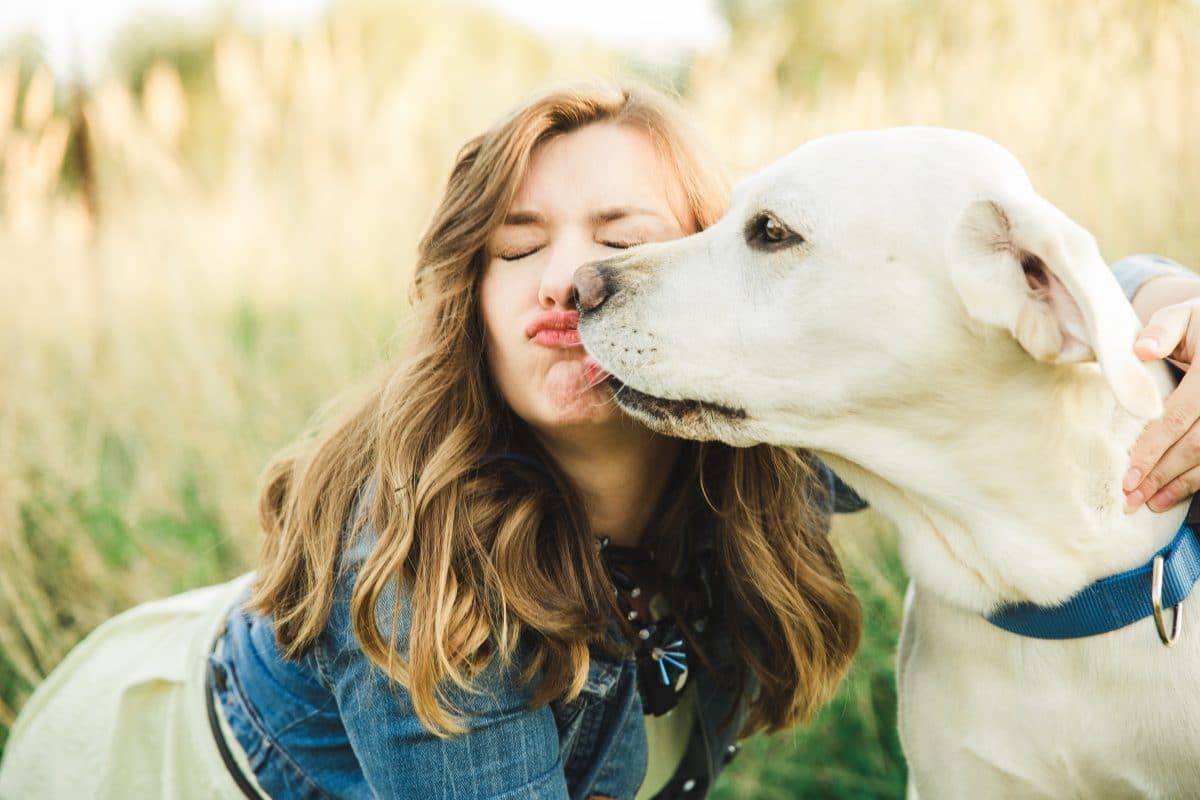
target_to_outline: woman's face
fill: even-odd
[[[481,308],[485,327],[488,365],[504,398],[521,418],[538,430],[609,423],[620,413],[611,402],[604,384],[595,385],[601,372],[579,344],[572,278],[577,267],[639,243],[673,239],[695,231],[695,224],[678,177],[660,158],[649,137],[636,129],[611,123],[596,123],[544,142],[535,149],[528,169],[504,222],[489,239],[486,266],[481,287]]]

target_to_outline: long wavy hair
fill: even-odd
[[[499,395],[486,366],[479,294],[489,236],[503,220],[539,143],[600,121],[645,131],[679,177],[699,228],[712,224],[726,208],[728,185],[668,96],[640,85],[567,86],[534,99],[461,148],[440,204],[420,244],[415,279],[415,326],[407,355],[394,362],[363,400],[276,459],[267,471],[258,509],[266,536],[250,608],[273,616],[278,644],[286,657],[299,658],[313,645],[328,622],[344,528],[361,488],[373,479],[378,487],[364,515],[378,535],[353,588],[351,615],[355,635],[366,655],[409,692],[421,723],[440,736],[464,729],[447,689],[466,686],[494,657],[509,663],[519,640],[531,642],[524,675],[537,681],[534,704],[576,697],[586,680],[590,647],[612,648],[611,625],[619,610],[576,489]],[[775,730],[806,719],[830,697],[849,665],[859,640],[862,613],[827,539],[826,520],[813,507],[821,491],[809,457],[787,449],[686,443],[668,487],[649,543],[668,570],[696,557],[697,529],[711,532],[715,601],[731,634],[748,707],[742,731]],[[399,580],[411,601],[407,653],[397,651],[398,618],[388,632],[374,612],[387,586]],[[497,452],[522,452],[541,460],[543,468],[488,458]]]

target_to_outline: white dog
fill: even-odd
[[[811,448],[899,528],[901,555],[912,580],[899,653],[900,728],[914,788],[924,798],[1200,797],[1200,633],[1184,629],[1171,649],[1172,609],[1192,585],[1169,548],[1162,614],[1151,615],[1152,560],[1181,530],[1187,508],[1125,515],[1120,484],[1131,445],[1172,384],[1164,366],[1141,364],[1131,350],[1139,324],[1089,234],[1035,192],[1017,160],[989,139],[961,132],[916,128],[838,135],[814,141],[739,185],[727,216],[706,231],[581,268],[576,277],[583,343],[613,377],[618,403],[651,426],[668,433],[744,445],[762,442]],[[1091,616],[1128,613],[1141,620],[1098,635],[1055,640],[1010,633],[987,619],[1001,608],[1059,605],[1100,579],[1133,569],[1122,598],[1091,588]]]

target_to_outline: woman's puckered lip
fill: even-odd
[[[525,332],[527,338],[533,338],[542,331],[577,331],[579,320],[579,311],[550,311],[542,312],[527,325]]]
[[[547,311],[541,313],[526,326],[526,336],[537,344],[549,347],[568,348],[582,347],[578,330],[579,311]]]

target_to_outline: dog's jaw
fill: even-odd
[[[759,442],[746,431],[747,415],[744,409],[701,400],[662,398],[639,390],[610,375],[607,382],[612,390],[615,402],[627,413],[657,432],[680,438],[709,441],[718,440],[736,446],[748,446]]]

